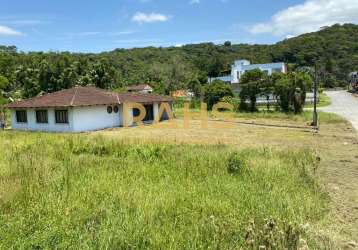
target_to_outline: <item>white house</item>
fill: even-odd
[[[133,103],[141,105],[146,110],[146,115],[143,121],[163,120],[168,118],[167,112],[163,112],[162,117],[159,117],[159,108],[162,103],[168,103],[170,108],[172,103],[172,98],[153,94],[127,93],[116,93],[92,87],[75,87],[73,88],[64,90],[9,104],[6,107],[12,111],[12,128],[16,130],[44,131],[63,132],[80,132],[97,130],[109,128],[133,125],[133,118],[139,116],[140,110]],[[127,110],[127,115],[123,112]]]
[[[148,84],[135,84],[137,85],[132,85],[128,87],[127,86],[127,91],[129,92],[146,93],[153,93],[153,88]]]
[[[240,83],[240,79],[243,74],[247,71],[253,70],[255,69],[259,69],[265,72],[269,75],[270,75],[275,72],[287,73],[287,69],[286,64],[281,62],[277,63],[259,64],[251,64],[250,61],[246,60],[238,60],[234,62],[234,63],[231,67],[231,75],[222,76],[220,77],[210,78],[209,81],[211,82],[214,80],[221,80],[225,82],[227,82],[231,84]]]

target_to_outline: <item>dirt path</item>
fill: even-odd
[[[337,233],[337,241],[340,242],[343,249],[358,249],[358,138],[358,133],[354,134],[348,126],[337,129],[331,129],[323,126],[320,133],[319,149],[325,156],[322,162],[322,168],[320,172],[320,176],[328,191],[332,201],[331,206],[334,216],[337,220],[335,224],[328,226]],[[327,91],[326,94],[332,99],[332,104],[327,107],[320,108],[321,111],[335,113],[347,119],[352,125],[354,129],[358,132],[358,98],[345,91]],[[333,145],[325,140],[326,136],[334,137],[336,141]],[[337,147],[341,147],[345,150],[338,150]]]
[[[335,113],[343,117],[352,123],[353,127],[358,131],[358,98],[354,96],[346,91],[327,91],[326,94],[331,98],[332,102],[331,106],[320,108],[320,110],[326,112]]]
[[[320,155],[322,159],[318,173],[321,182],[325,187],[330,198],[331,216],[332,221],[328,224],[326,230],[332,232],[336,241],[342,249],[358,249],[358,135],[348,123],[346,127],[340,126],[333,128],[326,125],[322,125],[320,131],[317,135],[314,143],[317,151]]]

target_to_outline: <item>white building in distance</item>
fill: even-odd
[[[231,75],[222,76],[213,78],[209,78],[210,83],[215,80],[219,80],[232,84],[240,83],[240,80],[243,74],[247,71],[258,69],[265,72],[269,75],[270,75],[275,72],[287,73],[287,67],[285,63],[281,62],[276,63],[260,64],[251,64],[250,61],[246,60],[236,60],[232,66],[231,67]]]

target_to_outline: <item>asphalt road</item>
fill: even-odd
[[[326,94],[331,98],[332,102],[333,103],[329,106],[318,109],[327,112],[335,113],[343,117],[352,123],[353,127],[358,131],[358,97],[356,97],[349,93],[345,91],[327,91]]]

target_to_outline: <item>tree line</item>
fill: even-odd
[[[238,96],[235,95],[230,86],[219,80],[216,80],[205,88],[203,92],[205,101],[210,109],[218,102],[223,102],[232,104],[235,110],[255,112],[258,111],[257,103],[257,99],[261,97],[265,97],[267,101],[267,109],[270,110],[270,106],[272,99],[282,112],[290,112],[301,113],[306,100],[306,94],[312,90],[313,84],[313,80],[311,76],[304,72],[292,72],[287,74],[279,73],[274,73],[270,75],[258,69],[244,72],[240,82],[240,91]]]
[[[158,94],[169,94],[172,90],[185,89],[191,89],[196,95],[200,95],[202,87],[207,86],[207,78],[218,76],[229,70],[234,60],[239,59],[249,59],[252,63],[283,62],[288,63],[290,72],[312,72],[314,65],[318,64],[322,76],[321,87],[345,86],[349,73],[358,69],[358,25],[346,24],[324,28],[317,32],[306,34],[271,45],[232,44],[229,41],[221,45],[209,43],[187,45],[180,47],[156,48],[152,47],[128,49],[118,49],[98,54],[84,53],[54,52],[21,52],[14,46],[0,46],[0,102],[4,102],[14,99],[33,97],[42,93],[52,92],[77,85],[87,86],[92,85],[102,88],[116,90],[123,90],[126,86],[138,83],[150,83]],[[256,88],[250,85],[250,90]],[[250,102],[252,98],[248,95]]]

